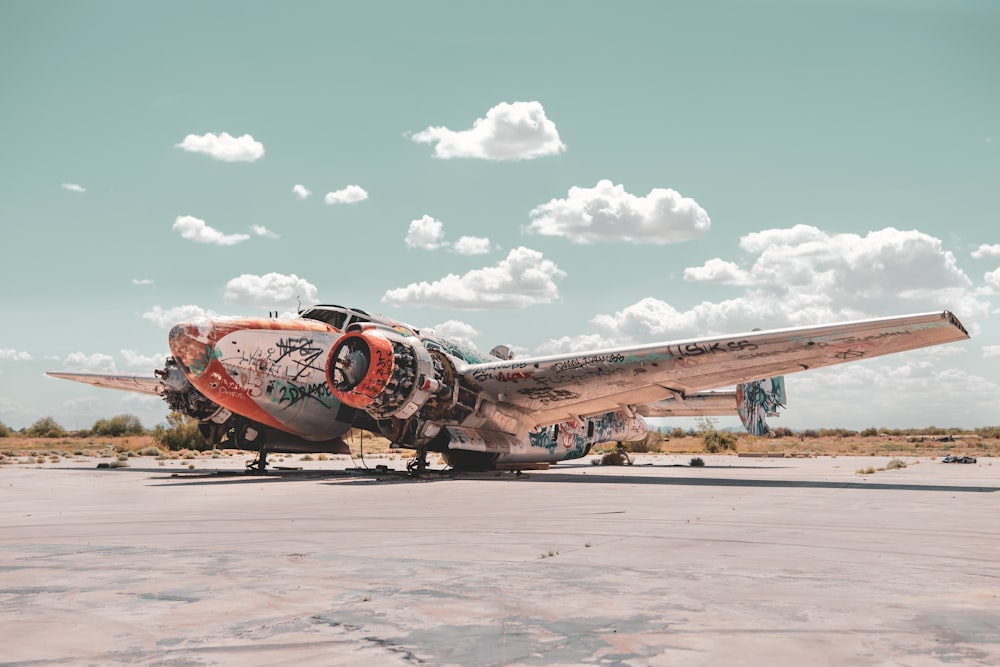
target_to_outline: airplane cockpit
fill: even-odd
[[[379,320],[362,310],[333,305],[320,304],[304,310],[300,313],[300,317],[320,321],[344,332],[350,324],[359,323],[375,322]]]

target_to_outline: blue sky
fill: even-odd
[[[1000,425],[1000,230],[1000,43],[1000,4],[988,1],[672,2],[503,2],[236,3],[30,2],[0,3],[0,79],[3,83],[0,212],[4,230],[0,282],[0,422],[19,429],[46,415],[73,429],[128,411],[151,427],[167,414],[161,401],[45,378],[45,370],[148,373],[162,365],[169,323],[190,314],[264,315],[315,302],[351,305],[461,337],[484,350],[503,342],[523,355],[935,310],[953,309],[974,335],[972,341],[789,377],[789,408],[776,424],[794,428]]]

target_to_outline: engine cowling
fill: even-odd
[[[418,339],[401,335],[391,330],[372,327],[364,330],[345,333],[333,347],[327,361],[327,381],[333,395],[344,404],[363,410],[376,417],[406,419],[417,413],[432,396],[447,389],[443,385],[440,369],[429,352]]]

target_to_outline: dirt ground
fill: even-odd
[[[799,436],[764,438],[742,434],[737,437],[736,451],[720,452],[743,456],[798,457],[839,455],[862,456],[914,456],[937,458],[952,454],[978,456],[1000,456],[1000,439],[984,438],[971,434],[944,437],[887,435],[864,437],[858,435],[811,437]],[[182,458],[214,458],[247,455],[236,450],[222,449],[199,452],[185,450],[172,452],[158,446],[152,435],[112,438],[76,438],[72,437],[44,438],[9,437],[0,439],[0,464],[39,463],[73,457],[108,457],[124,460],[134,455],[158,456],[169,459]],[[686,435],[682,437],[668,437],[648,449],[648,453],[681,454],[703,454],[705,449],[701,436]],[[355,457],[362,451],[367,455],[389,455],[409,458],[410,450],[390,451],[388,440],[365,433],[348,439]],[[613,450],[616,443],[602,443],[594,446],[593,453],[599,454]],[[309,455],[285,455],[292,460],[306,456],[321,460],[334,455],[313,454]],[[641,452],[643,448],[631,444],[630,451]]]

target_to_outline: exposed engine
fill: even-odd
[[[242,421],[229,410],[220,406],[206,397],[193,386],[173,357],[168,357],[164,369],[155,371],[155,375],[163,381],[163,389],[162,396],[172,411],[182,413],[199,421],[199,429],[206,440],[214,444],[219,444],[226,438],[228,433]]]
[[[441,422],[461,424],[484,407],[480,402],[479,392],[455,373],[453,360],[445,352],[427,347],[418,339],[377,324],[368,323],[345,334],[332,349],[327,366],[327,381],[334,396],[344,404],[364,411],[379,420],[380,430],[395,443],[415,447],[446,448],[448,439],[441,432]]]

